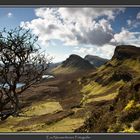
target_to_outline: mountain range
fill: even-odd
[[[95,67],[91,64],[90,63],[89,61],[84,59],[81,57],[77,55],[73,54],[74,55],[70,55],[69,58],[68,58],[63,62],[62,63],[62,67],[75,67],[79,69],[90,69]]]
[[[90,55],[86,55],[84,59],[89,61],[90,63],[96,67],[99,67],[104,64],[109,60],[107,59],[105,59],[98,56]]]
[[[60,63],[54,64],[52,65],[55,66],[50,68],[53,72],[57,73],[68,72],[74,72],[78,70],[85,70],[94,69],[106,63],[108,60],[97,56],[91,55],[86,55],[85,58],[80,57],[79,55],[73,54],[71,55],[64,61]]]

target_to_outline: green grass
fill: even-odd
[[[123,131],[119,131],[125,133],[135,133],[139,131],[137,131],[132,127],[128,127],[126,126]]]
[[[140,104],[135,102],[134,100],[130,100],[125,107],[123,111],[128,111],[132,109],[137,109],[135,108],[140,109]]]
[[[63,110],[60,104],[58,103],[60,102],[49,102],[45,101],[47,102],[41,102],[34,104],[33,105],[29,107],[24,110],[24,114],[25,114],[29,116],[37,116],[51,113],[55,113],[55,112]]]
[[[127,111],[133,108],[135,104],[135,101],[134,100],[130,100],[124,109],[124,111]]]
[[[133,126],[129,125],[131,126],[129,126],[125,124],[116,124],[118,123],[112,125],[108,128],[107,132],[111,133],[115,132],[114,133],[118,132],[117,133],[121,132],[119,133],[134,133],[139,132],[135,130]]]
[[[112,100],[114,98],[118,95],[118,90],[120,87],[121,86],[125,83],[121,80],[121,81],[113,83],[108,84],[110,85],[104,86],[103,86],[99,84],[98,83],[93,81],[94,82],[91,82],[88,84],[84,86],[83,87],[81,91],[81,92],[83,95],[84,96],[81,102],[84,104],[96,101],[108,100]],[[98,97],[95,97],[93,96],[98,95]]]
[[[84,120],[83,118],[72,118],[68,117],[63,119],[62,120],[48,126],[49,125],[44,125],[44,127],[40,129],[36,130],[36,132],[72,132],[76,129],[80,127],[82,124],[83,126]]]
[[[118,92],[113,92],[115,93],[112,93],[108,95],[103,96],[94,98],[91,98],[87,99],[85,103],[89,103],[97,101],[106,101],[114,99],[118,94]]]
[[[123,64],[124,65],[139,73],[140,73],[140,62],[137,58],[137,60],[128,59],[124,61]]]
[[[15,128],[16,132],[34,132],[39,129],[43,129],[43,128],[45,124],[46,123],[37,123],[39,124],[34,124],[25,126],[23,127],[19,127]]]
[[[21,121],[26,120],[24,119],[28,119],[28,117],[14,117],[10,116],[8,119],[3,122],[1,122],[0,127],[0,132],[16,132],[16,130],[12,127],[14,126]]]
[[[60,66],[57,67],[52,70],[52,73],[57,74],[69,74],[74,72],[78,70],[77,68],[71,67],[64,68]]]
[[[35,129],[39,128],[44,124],[42,123],[36,124],[29,126],[22,126],[22,128],[16,128],[15,126],[20,122],[24,120],[27,120],[34,116],[40,116],[44,114],[55,113],[55,112],[63,110],[60,104],[58,103],[60,102],[53,102],[55,101],[50,102],[46,101],[47,102],[43,101],[45,102],[41,102],[34,104],[33,104],[29,107],[26,108],[22,110],[22,114],[20,114],[24,117],[12,117],[12,116],[10,117],[6,120],[0,124],[0,132],[12,132],[23,131],[21,130],[26,131],[24,130],[33,131]]]
[[[10,117],[6,120],[0,124],[0,132],[72,132],[76,129],[80,127],[84,123],[85,119],[84,117],[80,118],[76,118],[66,117],[61,119],[61,120],[54,122],[50,124],[48,124],[41,122],[35,122],[36,120],[33,122],[35,123],[30,123],[30,121],[27,123],[29,123],[28,125],[24,124],[24,120],[26,121],[31,119],[34,116],[40,116],[44,114],[52,113],[52,115],[58,111],[59,111],[63,110],[59,102],[53,102],[55,101],[50,102],[46,101],[47,102],[42,101],[44,102],[35,103],[37,104],[32,104],[30,107],[23,109],[22,116],[25,116],[23,117]],[[17,125],[22,122],[23,122],[23,125]]]

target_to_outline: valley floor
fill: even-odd
[[[15,117],[11,116],[6,121],[0,121],[0,132],[139,132],[140,128],[139,122],[140,106],[139,100],[140,86],[140,78],[136,78],[139,71],[129,71],[132,75],[134,80],[126,81],[126,70],[124,73],[123,69],[118,68],[118,63],[115,67],[109,66],[114,64],[113,62],[109,65],[100,67],[97,71],[95,70],[78,71],[73,73],[61,74],[55,75],[55,78],[47,80],[43,80],[39,83],[34,85],[20,95],[19,94],[21,109],[19,116]],[[114,72],[114,68],[117,72]],[[115,78],[117,73],[117,79]]]
[[[56,78],[47,80],[43,80],[41,83],[34,85],[31,87],[26,91],[20,95],[19,95],[21,107],[22,108],[18,117],[14,117],[12,116],[7,119],[8,120],[2,121],[0,123],[0,132],[75,132],[73,131],[83,125],[84,122],[87,118],[89,112],[88,111],[85,107],[80,106],[82,98],[83,98],[82,94],[80,94],[81,85],[77,81],[78,77],[80,77],[87,74],[89,72],[78,72],[78,73],[62,75],[56,75]]]

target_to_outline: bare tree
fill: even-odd
[[[1,120],[3,120],[7,118],[11,115],[15,115],[18,113],[19,109],[19,100],[18,95],[19,95],[28,88],[32,85],[41,80],[42,76],[47,69],[49,64],[51,60],[46,57],[45,54],[40,52],[40,48],[37,44],[38,39],[35,35],[31,34],[31,30],[26,30],[20,27],[18,27],[13,30],[7,31],[5,28],[0,34],[0,116]],[[24,86],[21,88],[17,90],[17,84],[22,82]]]

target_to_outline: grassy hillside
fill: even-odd
[[[77,72],[79,73],[57,75],[56,78],[55,78],[48,80],[43,80],[42,82],[32,86],[20,96],[19,95],[20,99],[21,110],[18,116],[12,116],[7,119],[8,120],[0,121],[0,132],[73,132],[81,126],[83,125],[87,117],[88,111],[84,108],[79,106],[82,98],[82,96],[79,92],[81,88],[77,81],[76,83],[74,79],[77,79],[83,75],[88,73],[82,72]]]
[[[93,73],[88,76],[81,79],[81,83],[83,83],[83,87],[81,91],[82,94],[84,94],[82,102],[83,106],[88,105],[88,106],[92,106],[93,109],[92,114],[89,118],[85,123],[85,125],[75,131],[78,132],[140,132],[140,76],[140,57],[138,51],[140,52],[140,48],[136,48],[136,54],[135,51],[135,47],[130,46],[132,47],[122,46],[125,48],[123,49],[119,46],[120,50],[116,49],[117,52],[115,52],[113,57],[108,63],[103,66],[100,67],[97,71]],[[122,54],[121,58],[116,54]],[[131,49],[133,50],[131,55]]]
[[[62,64],[57,67],[53,69],[52,68],[52,73],[57,74],[68,74],[73,73],[77,71],[86,71],[92,69],[94,69],[94,66],[89,63],[90,62],[86,60],[77,55],[73,54],[68,57],[70,58],[67,58],[64,62],[63,60]]]
[[[76,72],[78,69],[79,68],[71,67],[66,67],[66,68],[61,66],[61,65],[57,67],[51,70],[53,71],[50,71],[54,74],[68,74]]]

